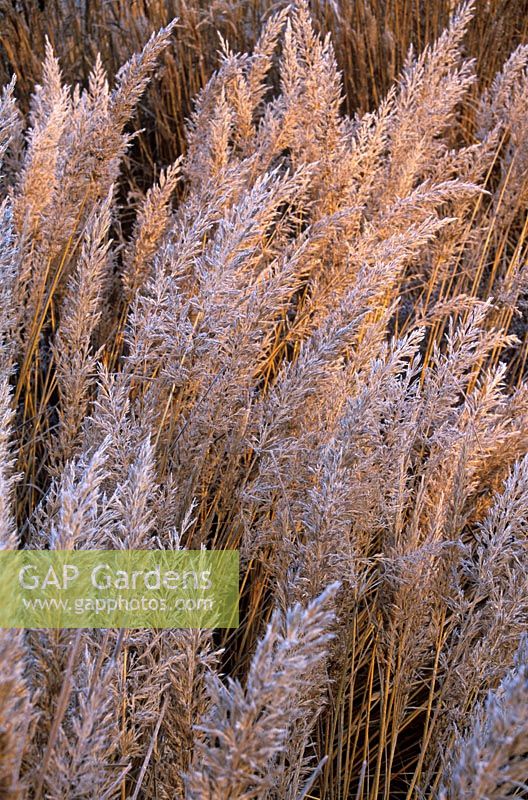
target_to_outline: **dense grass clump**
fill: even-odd
[[[1,4],[0,64],[6,76],[0,104],[0,548],[107,549],[238,548],[241,555],[241,626],[235,631],[155,630],[0,631],[0,798],[124,800],[462,799],[528,797],[528,577],[528,407],[527,360],[528,48],[520,4],[466,2],[453,11],[444,0],[424,4],[403,0],[332,2],[269,8],[267,3],[54,2]]]

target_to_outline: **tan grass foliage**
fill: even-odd
[[[188,798],[194,800],[423,799],[528,797],[527,621],[528,415],[527,355],[528,51],[523,3],[471,0],[454,9],[444,1],[354,0],[274,7],[265,2],[2,2],[0,134],[0,548],[239,548],[241,555],[241,626],[235,631],[0,631],[0,797],[42,800]]]

